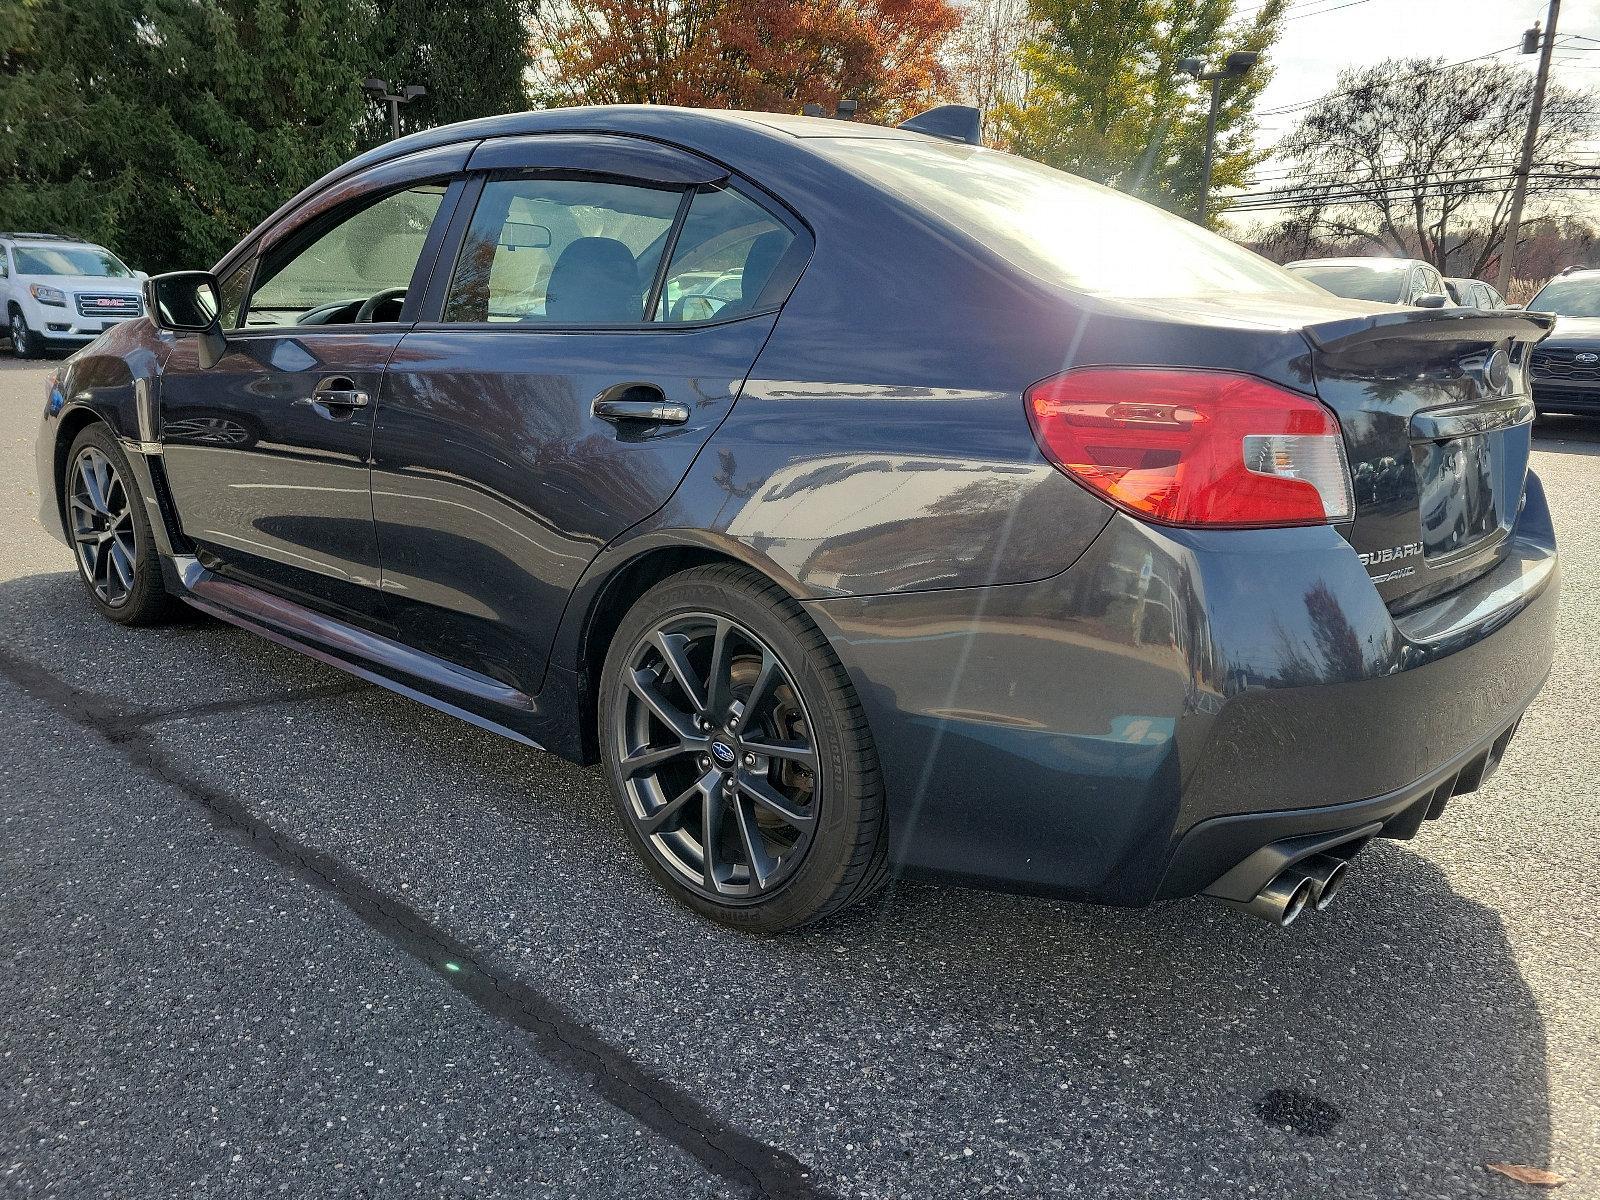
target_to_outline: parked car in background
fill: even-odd
[[[1458,306],[1488,310],[1497,310],[1506,308],[1504,299],[1495,288],[1483,281],[1471,278],[1457,277],[1446,277],[1444,281],[1450,300]]]
[[[623,105],[533,112],[434,128],[369,150],[291,200],[214,266],[149,281],[149,318],[118,325],[52,379],[36,444],[43,523],[73,547],[88,603],[121,625],[157,620],[174,598],[512,738],[605,768],[624,835],[659,882],[696,911],[746,931],[792,929],[864,898],[897,869],[1127,906],[1203,892],[1280,923],[1332,901],[1349,862],[1374,837],[1409,838],[1494,769],[1551,665],[1559,576],[1549,511],[1532,470],[1522,351],[1552,324],[1541,314],[1386,310],[1338,298],[1197,225],[1114,191],[976,144],[977,110],[939,109],[898,129],[797,116]]]
[[[1527,311],[1554,314],[1557,319],[1552,335],[1533,349],[1530,364],[1533,397],[1539,413],[1600,414],[1600,269],[1569,269],[1550,281],[1527,303]]]
[[[138,317],[143,311],[141,289],[142,273],[135,272],[104,247],[71,238],[42,233],[0,232],[0,303],[4,308],[13,353],[24,358],[35,357],[51,345],[83,345],[117,323]]]
[[[1443,277],[1434,267],[1424,261],[1371,256],[1298,260],[1284,265],[1287,270],[1336,295],[1354,299],[1431,308],[1445,307],[1452,302]]]

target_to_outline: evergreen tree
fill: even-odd
[[[532,26],[537,8],[536,0],[387,0],[376,16],[371,62],[365,72],[396,86],[411,84],[427,87],[427,95],[400,109],[402,132],[473,118],[527,110],[529,103],[526,76],[530,66]],[[374,144],[389,137],[387,109],[375,105],[361,132],[363,144]]]
[[[1268,0],[1246,20],[1233,20],[1235,0],[1029,0],[1029,14],[1035,26],[1021,53],[1028,84],[1022,101],[1001,105],[993,120],[997,141],[1007,148],[1059,168],[1125,190],[1187,216],[1198,202],[1209,90],[1177,70],[1181,59],[1197,55],[1216,68],[1230,51],[1265,51],[1277,36],[1287,0]],[[1261,62],[1245,77],[1222,82],[1213,177],[1214,190],[1242,184],[1249,170],[1263,158],[1254,148],[1252,106],[1271,75],[1269,63]]]
[[[428,86],[431,94],[407,118],[428,124],[526,107],[522,76],[528,60],[527,6],[519,0],[487,0],[472,5],[399,0],[380,11],[368,0],[0,0],[0,227],[71,233],[105,243],[137,267],[151,271],[208,266],[284,200],[387,132],[386,116],[361,91],[361,81],[374,73]]]

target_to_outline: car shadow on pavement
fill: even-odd
[[[159,711],[203,701],[211,710],[159,726],[161,752],[222,788],[272,827],[336,856],[355,879],[400,898],[510,980],[539,991],[653,1072],[692,1082],[706,1103],[786,1152],[873,1183],[867,1194],[975,1194],[997,1164],[1016,1175],[1003,1194],[1057,1194],[1074,1179],[1092,1195],[1219,1194],[1224,1183],[1260,1182],[1263,1195],[1502,1195],[1484,1162],[1548,1163],[1550,1120],[1544,1024],[1498,913],[1460,896],[1425,853],[1429,839],[1450,838],[1452,810],[1425,831],[1416,849],[1380,841],[1359,856],[1337,906],[1282,930],[1200,899],[1123,911],[897,879],[882,900],[799,934],[761,940],[709,925],[666,899],[630,855],[599,774],[499,739],[376,688],[351,696],[314,696],[336,673],[231,628],[206,622],[136,631],[108,627],[90,610],[70,572],[0,583],[7,651],[114,705]],[[265,706],[220,713],[217,700],[240,688]]]
[[[1535,451],[1589,455],[1600,455],[1600,419],[1582,416],[1551,415],[1539,417],[1534,425],[1532,446]]]

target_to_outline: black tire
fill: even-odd
[[[31,359],[39,357],[43,351],[42,341],[28,326],[25,318],[20,309],[13,307],[8,316],[9,335],[13,352],[18,358]]]
[[[60,487],[67,534],[72,544],[80,578],[93,604],[106,619],[127,626],[143,626],[167,620],[174,615],[179,605],[165,590],[145,503],[124,451],[109,427],[96,421],[80,432],[70,447]],[[106,490],[111,494],[100,507],[115,509],[116,518],[92,512],[93,505],[85,506],[77,472],[79,464],[97,454],[115,474],[116,484]],[[126,573],[118,567],[117,557],[132,560]],[[90,536],[100,540],[111,528],[112,537],[91,545]],[[116,499],[119,488],[124,501]]]
[[[798,604],[773,583],[733,563],[693,568],[667,578],[647,592],[625,616],[610,646],[602,674],[599,709],[600,753],[625,831],[648,868],[671,894],[696,911],[728,927],[773,934],[819,921],[871,895],[887,875],[882,780],[865,715],[846,673],[825,639]],[[630,751],[628,738],[639,730],[640,703],[648,706],[645,725],[660,718],[629,682],[677,688],[655,634],[713,619],[730,630],[726,693],[733,704],[724,710],[714,703],[717,651],[688,673],[707,701],[702,709],[689,702],[681,714],[698,730],[698,712],[739,711],[738,687],[753,706],[744,733],[729,733],[724,721],[696,743],[679,740],[663,720]],[[714,804],[729,805],[713,843],[732,848],[731,874],[742,873],[746,895],[715,894],[716,866],[697,883],[665,838],[697,838],[684,826],[695,817],[681,814],[664,834],[650,825],[669,804],[646,808],[638,791],[648,785],[660,797],[678,787],[661,788],[655,780],[670,769],[715,780],[724,760],[673,745],[713,749],[724,740],[732,744],[739,762],[720,777],[728,792],[718,793],[714,785],[679,804],[682,814],[700,814],[700,831]],[[793,808],[807,817],[803,838],[744,795],[745,782],[774,796],[793,779],[803,779],[802,790],[779,797],[810,796]],[[621,765],[625,755],[641,760],[661,738],[675,765],[652,768],[644,785]],[[758,655],[764,677],[771,652],[777,684],[740,686],[733,677]],[[764,754],[781,746],[810,755],[804,767]],[[697,643],[688,634],[666,633],[683,650],[686,667]],[[776,882],[757,884],[756,858],[762,859]],[[790,854],[769,855],[778,844],[793,836]],[[656,672],[638,664],[657,654]],[[672,696],[694,698],[687,685]],[[752,698],[757,691],[770,696],[765,704]]]

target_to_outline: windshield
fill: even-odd
[[[15,252],[18,273],[22,275],[43,276],[81,276],[115,278],[133,278],[133,273],[118,258],[103,248],[83,246],[63,247],[17,246]]]
[[[1407,269],[1378,268],[1362,265],[1330,265],[1307,264],[1291,266],[1290,270],[1302,277],[1337,295],[1348,298],[1390,303],[1403,303],[1408,276]]]
[[[1600,275],[1586,278],[1559,279],[1547,284],[1526,306],[1529,311],[1551,313],[1562,316],[1588,318],[1600,318]]]
[[[839,139],[817,139],[836,160],[980,239],[1019,268],[1045,280],[1095,294],[1132,297],[1188,297],[1219,293],[1306,293],[1314,290],[1267,260],[1184,219],[1121,193],[1021,158],[983,148],[891,139]]]

